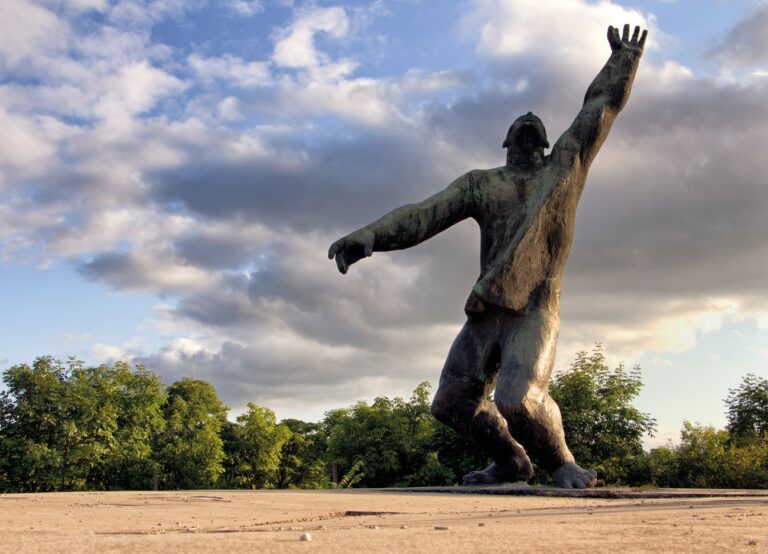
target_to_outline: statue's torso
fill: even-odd
[[[481,228],[481,274],[474,291],[485,301],[517,310],[525,306],[532,291],[547,279],[559,279],[566,261],[572,239],[576,207],[586,175],[577,167],[564,168],[547,160],[543,167],[530,171],[518,170],[502,167],[485,170],[475,170],[470,173],[474,217]]]

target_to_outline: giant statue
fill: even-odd
[[[463,485],[477,485],[530,480],[534,471],[527,452],[531,452],[560,488],[587,488],[596,484],[596,472],[579,467],[567,445],[559,409],[547,390],[553,365],[559,326],[560,283],[573,238],[576,210],[591,164],[617,116],[627,102],[648,32],[636,27],[631,38],[626,24],[621,37],[617,28],[607,28],[612,55],[587,90],[582,110],[546,156],[549,145],[543,122],[531,111],[513,121],[502,145],[507,151],[505,166],[468,172],[451,183],[446,189],[417,204],[405,205],[333,243],[328,256],[335,259],[340,273],[346,273],[350,265],[374,252],[409,248],[469,217],[477,221],[481,231],[480,275],[465,304],[467,320],[451,348],[431,407],[435,417],[475,443],[493,458],[492,465],[464,476]]]

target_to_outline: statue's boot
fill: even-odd
[[[554,471],[552,475],[556,486],[562,488],[576,488],[581,489],[594,487],[597,482],[597,475],[595,471],[590,469],[584,469],[573,462],[567,462]]]
[[[520,468],[511,465],[501,464],[494,462],[484,469],[470,472],[463,477],[462,486],[484,485],[490,485],[517,482],[521,481],[526,482],[532,478],[534,472],[531,462],[527,457]]]

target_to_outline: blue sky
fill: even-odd
[[[212,381],[235,413],[250,401],[273,408],[280,417],[320,418],[325,410],[377,395],[407,395],[422,379],[436,383],[448,347],[462,323],[463,298],[476,277],[479,244],[476,228],[465,222],[409,252],[374,255],[342,278],[324,256],[329,242],[403,203],[423,199],[467,170],[503,164],[500,144],[509,121],[530,109],[542,115],[553,138],[571,122],[590,81],[608,57],[605,26],[627,22],[650,28],[650,40],[630,101],[594,165],[578,212],[577,233],[565,279],[557,368],[566,368],[576,351],[601,341],[612,363],[641,364],[647,386],[637,404],[659,418],[659,442],[676,436],[684,419],[724,425],[723,399],[748,371],[768,377],[765,221],[768,111],[763,105],[768,81],[768,5],[760,0],[661,1],[511,0],[328,2],[225,0],[3,0],[0,15],[0,123],[6,131],[0,141],[0,288],[7,316],[0,325],[0,359],[5,367],[45,354],[77,356],[92,364],[128,358],[160,372],[168,382],[187,375]]]

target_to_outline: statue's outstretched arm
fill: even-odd
[[[329,249],[328,257],[336,261],[340,273],[346,273],[349,266],[364,257],[370,256],[375,251],[386,251],[404,249],[418,244],[473,214],[469,173],[457,179],[444,190],[417,204],[409,204],[396,209],[370,224],[336,241]]]
[[[584,105],[571,126],[560,138],[552,149],[552,156],[556,160],[565,155],[575,155],[579,157],[582,164],[587,166],[591,163],[605,139],[617,115],[627,102],[646,40],[647,31],[643,30],[641,35],[639,26],[635,27],[633,35],[629,37],[630,26],[625,24],[621,38],[618,29],[611,26],[608,29],[608,39],[612,52],[608,61],[589,87],[585,96]]]

